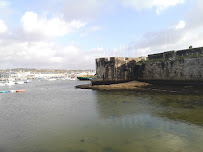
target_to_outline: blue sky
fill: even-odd
[[[95,69],[95,58],[107,56],[128,56],[133,57],[146,56],[149,54],[171,50],[186,49],[190,44],[194,47],[198,47],[202,46],[203,30],[203,2],[200,0],[135,0],[86,0],[28,0],[0,0],[0,63],[0,69],[24,67],[39,68],[76,69]]]

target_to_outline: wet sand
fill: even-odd
[[[86,89],[101,90],[133,90],[144,89],[142,88],[150,85],[151,85],[151,84],[143,82],[135,81],[132,81],[128,82],[115,84],[105,85],[96,85],[92,86],[91,84],[88,84],[76,86],[76,88]]]
[[[129,82],[116,84],[106,85],[96,85],[92,86],[92,89],[95,90],[140,90],[144,89],[144,87],[151,85],[151,84],[143,82],[135,81],[131,81]]]

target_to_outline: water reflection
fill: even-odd
[[[122,92],[118,91],[111,92],[103,91],[97,91],[96,94],[98,103],[97,107],[101,118],[107,118],[120,117],[128,115],[152,115],[150,116],[165,118],[163,117],[169,118],[172,120],[187,121],[185,122],[197,124],[203,126],[203,95],[179,95],[157,94],[153,94],[155,95],[149,94],[138,93],[131,91],[126,91]]]
[[[202,96],[190,96],[159,94],[157,95],[137,93],[133,91],[115,91],[111,92],[86,90],[76,90],[74,87],[76,82],[69,82],[47,82],[33,83],[31,87],[27,86],[26,90],[29,90],[24,94],[1,94],[0,111],[0,152],[84,152],[123,152],[148,151],[152,152],[161,151],[167,152],[176,151],[183,151],[188,152],[192,151],[199,152],[203,151],[203,147],[202,143],[203,139],[202,105],[200,104],[203,98]]]
[[[110,128],[117,132],[122,140],[117,142],[123,146],[118,149],[126,148],[125,150],[131,151],[135,150],[142,151],[199,151],[203,150],[203,146],[201,146],[201,141],[203,140],[202,125],[203,125],[202,118],[203,108],[200,104],[203,98],[202,96],[198,96],[168,95],[164,94],[160,95],[151,95],[143,94],[132,92],[118,92],[120,91],[112,92],[107,92],[103,91],[101,92],[97,92],[97,107],[101,121],[104,127]],[[201,126],[193,125],[197,124]],[[195,103],[192,101],[196,101]]]

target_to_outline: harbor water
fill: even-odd
[[[62,81],[36,81],[30,83],[11,86],[1,86],[0,90],[21,90],[25,88],[26,92],[20,93],[4,93],[0,94],[0,152],[155,152],[159,151],[170,152],[203,152],[203,95],[192,95],[166,94],[155,94],[139,93],[135,91],[99,91],[75,89],[74,86],[88,82],[72,81],[68,80]]]

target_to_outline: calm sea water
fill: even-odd
[[[73,81],[36,81],[29,84],[17,85],[10,87],[1,87],[0,90],[26,89],[26,93],[16,93],[0,94],[0,152],[155,152],[159,151],[170,152],[203,152],[203,106],[198,103],[203,101],[203,96],[191,95],[172,95],[160,94],[156,95],[140,93],[133,91],[99,91],[75,89],[74,86],[85,82]]]

